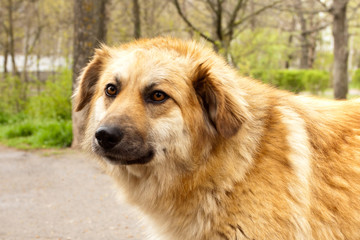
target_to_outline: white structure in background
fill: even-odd
[[[62,57],[41,57],[38,62],[38,58],[34,55],[30,55],[28,56],[27,65],[27,71],[30,72],[50,72],[55,71],[62,67],[69,67],[70,65],[69,61],[66,58]],[[16,65],[18,69],[18,71],[22,72],[24,67],[24,63],[25,57],[22,55],[16,55],[15,58]],[[12,72],[12,62],[10,54],[8,57],[7,64],[7,68],[8,72]],[[3,72],[4,68],[4,56],[0,55],[0,72]]]

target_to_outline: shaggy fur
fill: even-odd
[[[360,104],[356,101],[332,101],[299,96],[272,88],[252,79],[241,77],[211,50],[192,42],[166,38],[158,38],[137,41],[115,48],[103,47],[97,50],[95,56],[83,72],[78,90],[75,96],[76,110],[85,112],[86,133],[83,146],[96,157],[109,175],[113,177],[126,196],[129,202],[137,206],[150,218],[154,228],[161,239],[183,240],[228,239],[360,239]],[[119,153],[120,162],[109,161],[104,151],[100,151],[94,136],[97,129],[107,123],[126,129],[124,141],[133,148],[126,153]],[[152,160],[145,164],[127,164],[124,158],[132,159],[146,151],[153,151]],[[148,93],[154,90],[162,90],[170,97],[160,104],[147,101]],[[103,92],[109,82],[118,86],[119,91],[116,97],[110,98]]]

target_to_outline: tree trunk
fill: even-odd
[[[348,66],[348,30],[346,12],[347,8],[348,0],[334,0],[332,7],[331,12],[333,16],[333,23],[332,30],[334,41],[334,50],[333,48],[334,55],[333,78],[334,91],[334,95],[335,99],[345,99],[348,91],[348,74],[347,70]]]
[[[254,17],[250,19],[250,27],[251,31],[255,31],[256,27],[256,17]],[[250,12],[253,14],[255,11],[255,1],[253,0],[251,1],[250,2]]]
[[[296,6],[295,4],[296,8],[297,14],[299,18],[301,30],[300,39],[301,50],[300,67],[302,69],[307,69],[308,67],[309,58],[308,51],[308,45],[309,45],[308,41],[307,26],[306,19],[305,19],[302,7],[302,3],[301,0],[298,0]]]
[[[5,78],[8,72],[7,67],[8,60],[9,48],[8,40],[6,39],[5,43],[4,44],[4,53],[3,66],[3,70],[4,78]]]
[[[30,29],[31,31],[30,21],[28,21],[28,23],[26,25],[26,29],[24,43],[24,57],[23,66],[21,74],[21,78],[24,83],[27,84],[28,82],[27,69],[29,53]],[[24,98],[23,100],[25,100]],[[25,88],[26,90],[26,87]]]
[[[308,49],[309,50],[308,55],[308,68],[311,69],[312,69],[316,58],[316,50],[317,44],[316,37],[316,33],[313,34],[309,36],[310,38]]]
[[[86,66],[94,52],[94,48],[98,46],[99,42],[105,42],[107,30],[106,25],[106,8],[107,0],[76,0],[74,3],[74,32],[73,67],[73,90],[76,89],[78,83],[77,79],[82,69]],[[73,130],[73,138],[72,147],[79,147],[84,130],[83,121],[83,112],[72,112]]]
[[[40,69],[41,53],[41,48],[39,48],[36,53],[36,71],[37,87],[37,93],[40,94],[40,80],[41,82],[40,75]],[[39,40],[39,46],[41,46],[41,37]]]
[[[292,17],[291,26],[291,33],[289,34],[288,41],[288,47],[291,48],[293,44],[293,42],[294,36],[292,32],[295,31],[296,25],[295,17]],[[293,52],[290,52],[287,56],[287,58],[285,62],[285,69],[289,69],[294,56],[293,57]]]
[[[9,49],[12,61],[12,69],[13,75],[15,75],[19,76],[19,73],[16,65],[15,56],[15,43],[13,29],[13,5],[12,0],[8,0],[8,12],[9,30]]]
[[[26,25],[26,29],[24,43],[24,51],[23,49],[24,54],[24,58],[23,65],[21,73],[21,79],[22,83],[21,94],[20,96],[22,101],[26,101],[27,97],[28,85],[28,78],[27,69],[29,53],[29,46],[30,30],[31,26],[30,25],[30,21],[28,21],[28,23]]]
[[[138,0],[133,0],[133,8],[134,26],[134,38],[137,39],[141,37],[141,23],[140,12],[140,8]]]

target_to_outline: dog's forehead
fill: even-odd
[[[149,82],[165,80],[170,81],[180,78],[179,73],[183,74],[184,77],[188,68],[186,59],[174,51],[170,51],[156,48],[146,49],[139,48],[137,49],[132,49],[118,50],[113,54],[105,71],[107,75],[111,75],[119,79],[126,84],[128,81],[140,83],[141,85],[148,84]]]
[[[114,51],[108,65],[106,69],[106,72],[113,74],[117,76],[121,76],[124,78],[128,77],[129,74],[132,66],[136,64],[136,51],[121,51],[117,50],[119,51]]]

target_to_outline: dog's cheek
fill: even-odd
[[[161,162],[166,161],[170,158],[181,160],[189,159],[191,142],[190,135],[184,124],[184,120],[182,117],[180,109],[175,109],[168,114],[159,118],[151,120],[150,134],[151,144],[155,147],[156,151],[156,155],[157,161]],[[169,160],[172,161],[173,159]]]
[[[106,109],[104,98],[105,97],[100,97],[95,101],[94,108],[94,120],[97,124],[105,117]]]
[[[96,115],[93,106],[90,106],[90,112],[88,116],[88,119],[87,124],[85,128],[85,137],[83,138],[82,147],[82,148],[87,150],[88,152],[92,152],[93,139],[94,139],[96,129],[98,124],[96,121]]]

